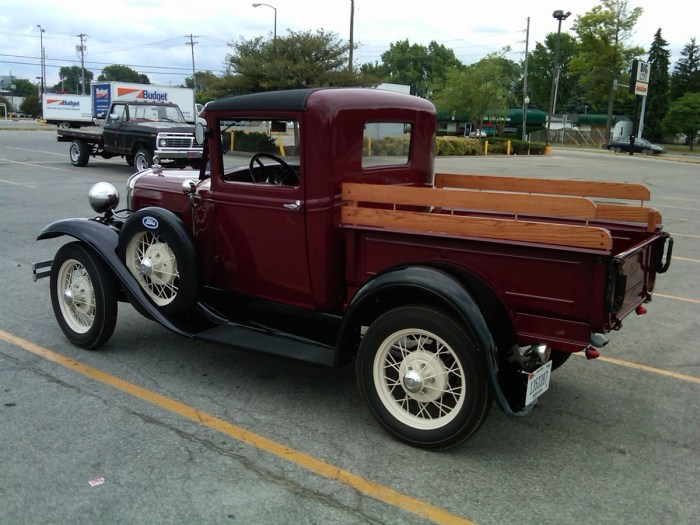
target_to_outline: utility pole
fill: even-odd
[[[528,70],[529,33],[530,17],[527,17],[527,19],[525,49],[524,70],[523,91],[523,97],[522,136],[522,140],[525,141],[527,137],[526,127],[527,123],[527,115],[529,100],[527,92]]]
[[[192,109],[193,113],[193,118],[196,122],[197,111],[196,113],[196,85],[195,68],[194,49],[194,45],[199,42],[193,40],[197,37],[198,39],[199,35],[185,35],[186,38],[189,38],[189,42],[185,43],[191,47],[192,67],[193,98],[193,105]]]
[[[40,25],[36,25],[40,32],[40,70],[41,74],[40,93],[40,100],[44,93],[45,89],[45,52],[43,42],[43,36],[45,29]]]
[[[87,49],[84,43],[88,36],[88,35],[82,33],[77,35],[80,39],[80,45],[76,46],[76,51],[80,54],[81,68],[81,80],[80,84],[81,90],[81,94],[85,95],[85,78],[84,59],[85,53]]]
[[[349,59],[348,70],[351,71],[353,70],[353,56],[354,40],[353,36],[354,24],[354,0],[351,0],[350,26],[349,41],[350,45],[349,54]]]

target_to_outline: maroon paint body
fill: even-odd
[[[636,227],[597,223],[610,229],[614,239],[613,252],[449,236],[339,226],[340,189],[343,182],[420,186],[432,185],[435,112],[431,103],[417,97],[367,89],[312,89],[276,102],[271,96],[251,95],[249,101],[240,97],[210,103],[202,114],[209,130],[203,165],[209,160],[209,172],[199,171],[193,213],[189,197],[181,192],[181,182],[194,173],[168,169],[139,177],[133,195],[133,210],[152,205],[175,211],[192,230],[200,258],[203,282],[207,286],[314,311],[342,315],[356,292],[371,278],[389,270],[408,265],[432,266],[447,271],[464,283],[481,299],[494,296],[506,313],[520,345],[544,342],[561,351],[578,351],[587,347],[592,332],[605,332],[618,327],[622,318],[650,297],[663,246],[661,231],[648,233]],[[222,142],[218,132],[220,119],[252,118],[298,121],[302,144],[298,154],[301,180],[298,186],[236,184],[223,180]],[[411,140],[408,164],[362,168],[363,129],[368,122],[411,123]],[[627,287],[617,309],[607,307],[621,286]],[[618,262],[627,281],[616,280],[615,255],[627,252]]]

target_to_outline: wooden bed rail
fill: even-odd
[[[516,177],[435,173],[435,188],[456,188],[468,190],[511,192],[533,195],[565,195],[592,198],[603,198],[639,201],[639,205],[596,202],[598,219],[615,221],[636,222],[645,223],[648,231],[653,231],[662,221],[661,214],[655,209],[643,206],[643,202],[650,200],[650,193],[647,187],[641,184],[549,179],[524,178]]]
[[[440,188],[448,187],[452,188],[545,194],[567,195],[585,197],[611,198],[631,200],[646,201],[650,199],[650,193],[647,187],[641,184],[549,179],[459,174],[435,173],[435,187]]]
[[[408,232],[433,233],[546,244],[610,251],[612,247],[612,237],[607,229],[576,224],[517,219],[517,213],[532,215],[542,214],[548,217],[575,217],[586,221],[597,216],[597,207],[593,202],[584,198],[548,196],[546,208],[544,196],[532,196],[521,194],[505,194],[426,188],[344,183],[342,187],[342,195],[347,204],[341,208],[341,224],[345,226],[362,226]],[[514,219],[495,218],[416,211],[396,210],[396,205],[430,207],[510,213],[515,215]],[[365,207],[360,203],[377,203],[393,205],[393,209]]]
[[[534,195],[526,194],[470,191],[443,189],[351,183],[343,183],[342,188],[342,199],[354,205],[359,202],[392,204],[394,205],[434,207],[442,209],[478,210],[517,215],[521,214],[578,218],[585,220],[597,218],[597,206],[591,200],[579,197]]]

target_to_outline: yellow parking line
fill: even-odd
[[[696,238],[700,238],[700,235],[685,234],[674,232],[669,234],[674,237],[683,237]]]
[[[615,358],[602,356],[597,359],[630,368],[658,374],[693,383],[700,384],[700,378],[698,377],[678,373],[667,370],[640,364],[630,362]]]
[[[37,345],[0,329],[0,339],[92,379],[117,389],[195,422],[225,434],[231,437],[326,478],[346,485],[366,496],[429,520],[438,524],[450,524],[475,525],[474,522],[450,513],[438,507],[400,493],[388,487],[378,484],[338,467],[232,424],[189,406],[133,384]]]
[[[603,356],[599,356],[596,360],[610,363],[630,368],[653,373],[670,377],[680,380],[693,383],[700,384],[700,378],[667,370],[631,362],[615,358]],[[581,352],[577,352],[573,354],[585,358],[585,353]]]
[[[652,294],[656,297],[657,297],[675,300],[693,303],[700,303],[700,300],[671,295],[656,293]]]

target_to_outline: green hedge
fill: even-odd
[[[263,152],[274,153],[276,150],[276,140],[266,133],[258,132],[248,132],[237,130],[233,132],[234,136],[234,151],[253,152]],[[222,135],[222,142],[225,152],[229,151],[231,142],[230,132],[224,132]]]
[[[507,154],[508,143],[510,140],[510,154],[521,155],[539,155],[544,153],[545,144],[538,142],[529,142],[511,138],[493,137],[479,140],[470,138],[452,137],[436,137],[434,152],[435,156],[459,156],[480,155],[484,154],[485,143],[488,142],[488,154]]]

